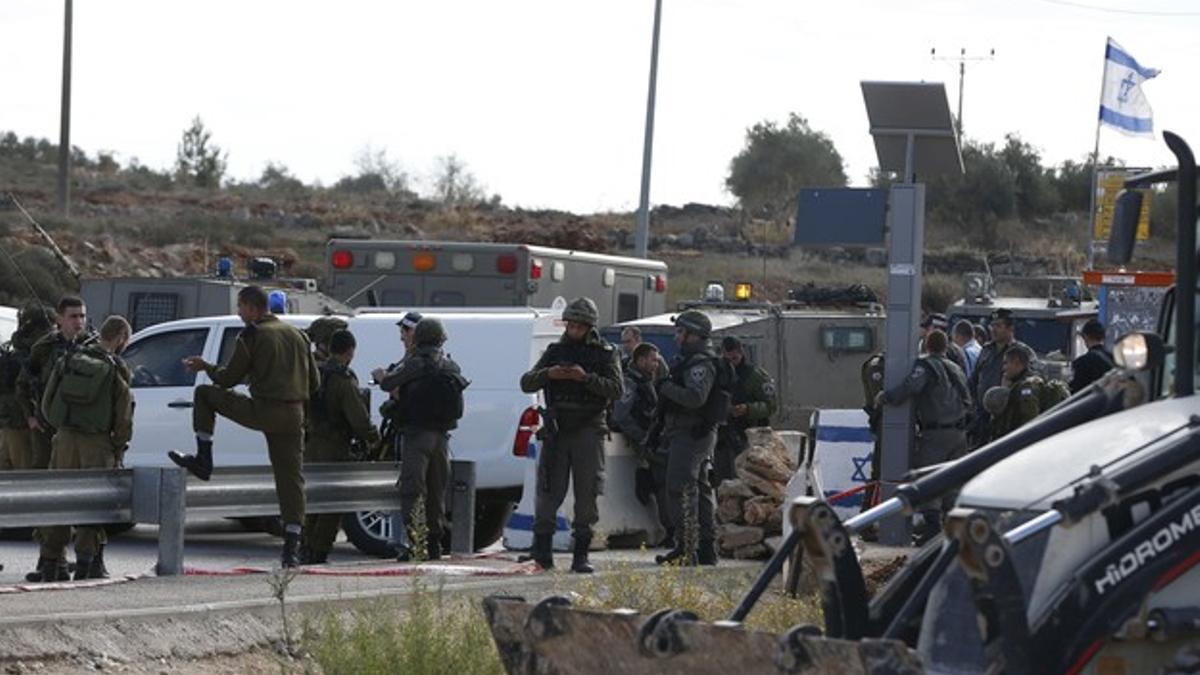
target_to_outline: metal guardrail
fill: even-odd
[[[158,575],[182,575],[185,522],[189,518],[278,516],[279,511],[274,481],[270,466],[217,468],[208,483],[188,476],[182,468],[137,467],[133,469],[0,472],[0,528],[115,523],[143,523],[159,525]],[[390,462],[306,464],[304,470],[308,514],[400,510],[396,465]],[[451,531],[451,551],[459,554],[473,552],[475,500],[475,467],[472,461],[453,460],[448,498],[450,514],[467,514],[467,518],[456,518]]]

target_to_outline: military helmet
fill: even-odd
[[[31,302],[19,311],[18,316],[18,329],[32,329],[47,328],[51,326],[54,322],[49,310],[36,302]]]
[[[997,416],[1003,412],[1007,404],[1010,393],[1009,387],[1000,385],[992,387],[985,392],[982,402],[985,410],[992,416]]]
[[[564,309],[562,313],[562,319],[565,321],[572,321],[586,324],[590,326],[594,326],[598,323],[599,317],[598,307],[594,301],[586,297],[579,297],[569,303]]]
[[[710,318],[703,313],[697,310],[688,310],[681,313],[675,317],[674,322],[677,327],[681,327],[692,333],[697,335],[702,338],[708,338],[712,331],[712,324]]]
[[[305,331],[313,343],[317,345],[328,345],[333,334],[339,330],[343,330],[348,329],[349,325],[345,319],[335,316],[321,316],[313,321]]]
[[[1037,358],[1035,353],[1029,346],[1022,344],[1012,344],[1005,353],[1006,358],[1010,354],[1018,356],[1026,365],[1034,364]]]
[[[414,329],[413,339],[417,345],[430,345],[441,346],[447,339],[447,335],[444,327],[442,323],[439,319],[431,317],[425,317],[420,320]]]

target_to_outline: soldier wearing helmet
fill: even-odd
[[[1003,359],[1003,385],[1008,387],[1008,396],[1001,413],[993,417],[991,423],[992,439],[999,438],[1013,431],[1037,417],[1042,411],[1042,402],[1045,395],[1044,389],[1047,385],[1043,379],[1029,370],[1036,356],[1030,347],[1020,344],[1009,348],[1005,353]]]
[[[976,410],[973,427],[970,431],[972,447],[979,447],[993,438],[991,431],[991,417],[982,406],[983,397],[989,389],[1002,384],[1005,357],[1007,352],[1015,346],[1029,348],[1016,337],[1016,320],[1011,309],[999,308],[992,312],[989,324],[992,340],[983,347],[969,378],[970,391],[976,403]],[[1028,363],[1032,366],[1036,363],[1036,357]]]
[[[658,391],[662,421],[662,441],[667,449],[667,489],[670,515],[676,536],[674,549],[655,559],[659,564],[716,565],[715,531],[713,490],[708,478],[717,436],[716,427],[728,419],[732,406],[732,376],[730,367],[715,354],[709,340],[712,330],[711,320],[701,312],[689,309],[675,317],[675,340],[680,348],[680,354],[671,368],[669,377],[660,383]]]
[[[534,540],[529,557],[545,569],[553,568],[552,540],[556,527],[558,509],[565,497],[569,480],[573,480],[574,500],[572,572],[589,573],[594,570],[587,560],[593,525],[598,521],[597,498],[603,488],[603,440],[606,430],[606,409],[622,395],[623,387],[618,349],[601,338],[596,328],[599,313],[596,304],[590,298],[578,298],[569,303],[562,314],[566,329],[561,339],[548,347],[534,367],[520,378],[521,389],[527,393],[544,392],[546,406],[544,424],[539,436],[542,446],[538,456],[537,483],[535,505]]]
[[[403,441],[400,446],[401,469],[399,483],[403,521],[413,532],[421,529],[414,521],[419,505],[423,505],[425,517],[424,530],[427,536],[423,543],[410,535],[410,545],[401,547],[398,558],[403,561],[415,558],[435,560],[441,557],[441,542],[445,527],[444,498],[450,475],[449,444],[450,434],[463,414],[462,392],[469,384],[458,365],[442,350],[448,336],[441,321],[432,317],[423,317],[412,330],[412,347],[397,371],[387,378],[393,383]]]

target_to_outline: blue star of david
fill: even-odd
[[[852,481],[859,482],[868,482],[870,479],[865,470],[869,471],[871,462],[871,455],[867,455],[862,457],[851,457],[854,464],[854,471],[852,477]]]
[[[1125,78],[1120,83],[1120,90],[1117,98],[1119,102],[1124,103],[1128,102],[1130,91],[1137,85],[1132,76],[1132,71],[1130,71]]]

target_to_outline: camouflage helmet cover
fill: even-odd
[[[985,410],[994,417],[1002,413],[1006,407],[1010,393],[1010,389],[1005,386],[995,386],[987,390],[984,395],[982,403]]]
[[[413,339],[417,345],[430,345],[441,346],[447,339],[447,335],[443,324],[439,319],[431,317],[424,317],[419,321],[414,329]]]
[[[586,324],[590,326],[594,326],[598,323],[599,317],[598,307],[594,301],[586,297],[580,297],[570,302],[563,310],[562,317],[563,321],[572,321]]]
[[[677,327],[681,327],[697,335],[702,338],[707,338],[711,335],[712,329],[712,324],[710,318],[703,313],[697,310],[688,310],[681,313],[675,318],[674,323]]]

